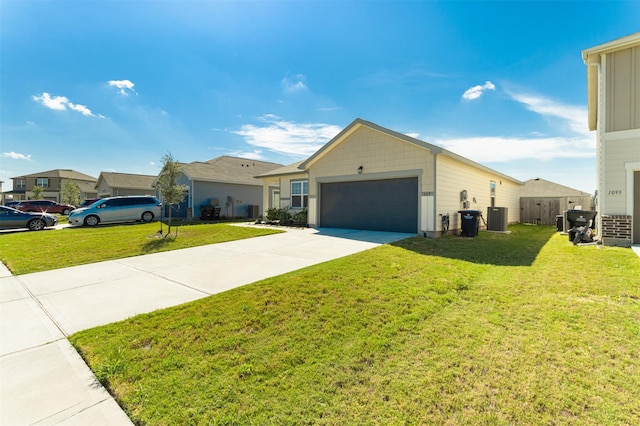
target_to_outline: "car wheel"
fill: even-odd
[[[93,215],[89,215],[91,216],[86,217],[84,221],[84,224],[88,226],[96,226],[100,221],[100,220],[97,216]]]
[[[70,212],[70,209],[69,208],[65,208],[62,212],[62,215],[68,216]]]
[[[153,220],[154,216],[155,215],[151,212],[149,212],[147,211],[142,214],[141,218],[143,222],[149,222]]]
[[[29,230],[34,231],[41,230],[45,228],[46,224],[44,220],[37,218],[33,219],[28,222],[28,226]]]

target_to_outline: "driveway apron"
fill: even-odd
[[[408,234],[321,228],[317,229],[294,229],[280,234],[129,258],[24,275],[13,276],[0,262],[0,425],[132,425],[131,421],[99,382],[67,340],[67,336],[82,330],[126,319],[135,315],[181,304],[274,276],[416,235]]]

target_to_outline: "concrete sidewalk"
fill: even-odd
[[[284,233],[244,240],[141,256],[13,277],[0,262],[0,425],[131,425],[130,420],[101,385],[67,340],[67,336],[78,331],[125,319],[132,316],[191,301],[266,278],[344,256],[415,235],[407,234],[335,229],[294,229]]]

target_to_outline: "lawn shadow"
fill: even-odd
[[[489,264],[499,266],[528,266],[532,265],[542,248],[557,231],[555,227],[541,226],[515,225],[509,227],[510,233],[495,233],[481,230],[477,237],[472,238],[449,235],[434,239],[430,238],[414,237],[391,243],[391,245],[426,255],[443,257],[481,264]]]
[[[146,254],[159,251],[163,251],[163,248],[170,245],[174,242],[176,237],[165,234],[156,233],[147,237],[148,241],[142,246],[142,253]]]

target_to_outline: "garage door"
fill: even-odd
[[[325,227],[358,229],[397,232],[417,233],[418,215],[418,178],[399,178],[393,179],[329,183],[321,183],[320,214],[320,226]]]

